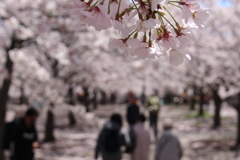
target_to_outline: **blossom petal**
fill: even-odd
[[[183,55],[179,52],[176,50],[171,50],[169,54],[169,62],[174,65],[177,66],[178,66],[183,63]]]

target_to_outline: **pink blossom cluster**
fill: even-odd
[[[109,28],[113,28],[117,30],[121,37],[118,39],[111,38],[109,42],[109,48],[112,49],[116,48],[124,50],[124,53],[142,59],[156,59],[159,57],[164,55],[169,57],[169,62],[175,65],[180,65],[183,61],[185,57],[189,59],[192,57],[185,51],[186,47],[193,39],[192,29],[204,28],[204,22],[208,16],[208,10],[201,7],[199,0],[176,0],[178,1],[170,0],[72,0],[71,5],[71,14],[75,14],[80,22],[92,26],[97,30],[104,30]]]

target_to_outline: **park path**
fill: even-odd
[[[161,123],[164,118],[171,117],[174,122],[174,131],[179,137],[184,149],[184,156],[182,160],[240,160],[240,158],[236,157],[236,153],[229,150],[229,147],[234,144],[236,128],[236,122],[235,113],[233,109],[226,106],[223,107],[222,115],[223,117],[223,127],[217,130],[213,130],[210,128],[212,121],[211,115],[204,118],[194,118],[195,112],[190,112],[186,106],[163,106],[161,112],[159,122],[159,131],[162,132],[162,128]],[[102,126],[111,114],[115,112],[121,113],[124,117],[126,109],[124,105],[108,105],[99,107],[99,109],[91,113],[78,112],[80,110],[75,108],[75,113],[79,123],[76,127],[56,127],[55,133],[57,140],[55,143],[50,143],[42,144],[41,148],[36,151],[36,160],[93,160],[93,152],[95,145],[97,136]],[[43,129],[42,125],[43,119],[39,119],[40,123],[38,124],[40,139],[43,135]],[[155,143],[153,142],[151,146],[150,160],[153,160]],[[124,154],[123,160],[129,160],[129,155]],[[65,121],[63,117],[55,120],[58,122]],[[123,128],[127,129],[126,121]],[[210,114],[212,113],[212,108],[210,108]]]

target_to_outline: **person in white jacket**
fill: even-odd
[[[131,160],[148,160],[149,156],[149,150],[151,142],[150,139],[150,132],[148,128],[144,126],[144,122],[146,121],[144,114],[139,114],[137,118],[137,122],[133,127],[134,133],[135,131],[136,139],[136,145],[131,155]]]
[[[172,127],[173,127],[172,121],[171,119],[167,119],[164,121],[163,128],[164,126],[164,131],[157,142],[155,156],[155,160],[180,160],[183,154],[181,145],[178,138],[171,132]]]

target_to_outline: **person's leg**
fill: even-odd
[[[155,138],[157,138],[158,131],[157,127],[157,123],[158,117],[157,113],[154,113],[153,116],[153,125]]]
[[[154,124],[154,120],[153,117],[154,117],[152,113],[153,112],[149,112],[149,113],[150,127],[152,128]]]
[[[155,139],[157,139],[157,128],[156,119],[157,117],[155,112],[150,112],[149,116],[150,114],[150,126],[152,129]]]
[[[156,129],[155,135],[157,139],[158,131],[158,112],[156,112],[155,117],[155,131]]]

